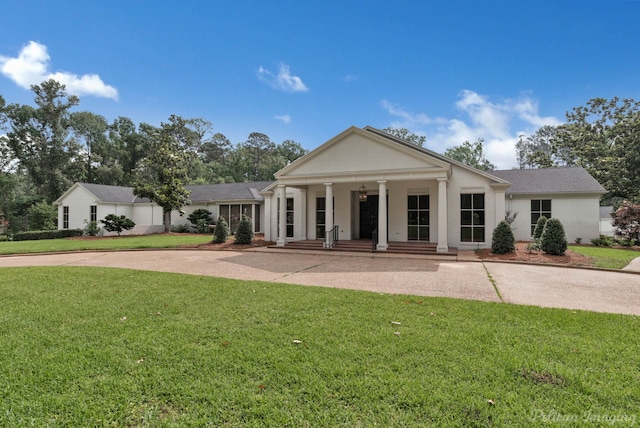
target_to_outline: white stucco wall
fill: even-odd
[[[597,238],[600,234],[599,227],[599,195],[549,195],[539,194],[507,198],[507,208],[518,215],[512,226],[516,240],[525,241],[531,240],[531,200],[542,199],[551,199],[551,215],[562,222],[568,242],[573,243],[579,236],[583,243],[589,243],[591,239]]]

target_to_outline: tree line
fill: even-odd
[[[81,182],[132,187],[139,187],[153,179],[158,179],[158,162],[174,159],[167,167],[175,173],[180,185],[272,180],[275,172],[307,152],[300,144],[292,140],[285,140],[278,145],[263,133],[251,132],[245,141],[234,144],[222,133],[215,133],[211,122],[201,118],[186,118],[174,114],[158,126],[143,123],[137,124],[128,117],[118,117],[110,123],[102,116],[88,111],[75,111],[81,99],[68,93],[64,85],[52,79],[31,87],[34,95],[34,105],[8,104],[0,94],[0,226],[9,224],[12,230],[27,230],[37,225],[31,225],[29,212],[36,203],[50,204],[58,198],[75,182]],[[167,156],[163,161],[158,157],[163,155]]]

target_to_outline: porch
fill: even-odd
[[[356,240],[339,240],[335,242],[332,248],[325,248],[323,240],[302,240],[288,242],[283,246],[274,245],[269,248],[306,251],[321,251],[371,253],[378,252],[372,239],[358,239]],[[449,247],[447,252],[437,252],[437,244],[426,242],[405,242],[389,241],[388,246],[384,253],[407,254],[427,255],[450,256],[454,257],[457,256],[457,249]]]

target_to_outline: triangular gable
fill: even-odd
[[[388,173],[419,170],[447,171],[451,168],[449,163],[397,142],[356,127],[351,127],[317,148],[276,173],[276,178],[313,176],[320,175],[340,176],[371,172]]]
[[[99,201],[99,198],[82,185],[82,183],[77,182],[73,185],[65,192],[55,201],[54,200],[54,204],[59,205],[61,205],[63,202],[68,196],[76,191],[76,189],[79,189],[97,201]]]

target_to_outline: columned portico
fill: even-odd
[[[437,178],[438,186],[438,230],[437,234],[438,238],[437,243],[437,252],[448,252],[448,241],[447,230],[448,226],[447,221],[448,212],[447,207],[448,200],[447,195],[447,178]]]
[[[278,224],[278,231],[277,246],[285,246],[286,240],[286,192],[285,185],[281,184],[277,184],[277,197],[279,201],[278,210],[278,215],[279,219]]]
[[[376,247],[377,251],[385,251],[388,249],[387,234],[387,226],[388,222],[387,217],[387,180],[378,180],[379,192],[378,215],[378,243]]]

